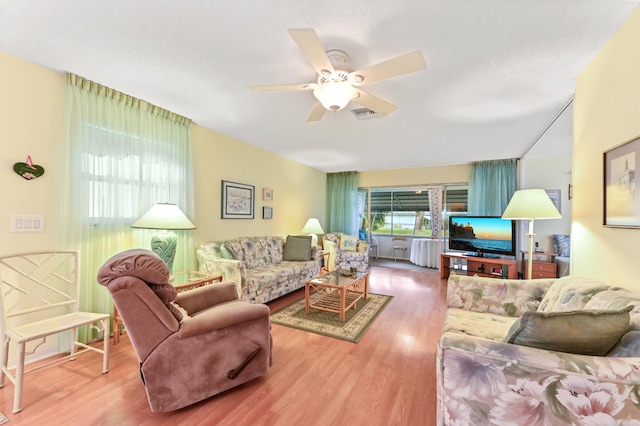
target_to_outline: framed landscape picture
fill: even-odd
[[[603,172],[604,186],[603,225],[611,227],[640,228],[640,203],[639,188],[635,180],[636,165],[640,156],[640,138],[636,138],[603,153],[604,168]]]
[[[221,219],[254,219],[255,190],[254,186],[238,183],[226,181],[222,180],[222,188]]]

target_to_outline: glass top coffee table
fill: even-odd
[[[344,270],[337,270],[324,275],[312,278],[305,283],[305,311],[308,316],[311,308],[340,314],[340,322],[345,322],[345,312],[352,307],[355,309],[356,302],[362,298],[366,300],[368,296],[368,279],[369,277],[367,272],[351,272]],[[323,294],[311,303],[310,299],[311,289]]]

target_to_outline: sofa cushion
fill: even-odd
[[[587,302],[597,293],[610,289],[611,286],[603,282],[593,279],[574,276],[568,276],[557,279],[551,286],[545,294],[538,308],[538,312],[558,312],[584,309]]]
[[[289,235],[286,240],[283,259],[285,261],[308,261],[311,257],[311,236],[295,236]]]
[[[632,292],[626,289],[618,287],[611,287],[611,288],[596,294],[585,304],[585,309],[596,310],[619,310],[629,306],[634,308],[630,313],[630,328],[636,330],[640,330],[640,294]]]
[[[628,307],[623,309],[614,311],[592,310],[582,310],[563,312],[537,312],[527,311],[514,323],[504,341],[510,343],[550,350],[587,355],[605,356],[628,330],[629,326],[629,312],[632,308]]]
[[[455,332],[497,341],[502,341],[508,333],[511,327],[517,319],[516,317],[510,317],[502,315],[481,312],[476,312],[458,308],[450,308],[446,311],[443,328],[443,333],[448,332]]]
[[[640,357],[640,331],[633,330],[626,333],[618,342],[607,354],[608,357]]]
[[[340,238],[340,245],[339,249],[342,251],[356,251],[357,247],[358,240],[358,236],[356,235],[346,235],[342,234]]]

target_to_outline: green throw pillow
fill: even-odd
[[[606,310],[581,310],[562,312],[546,312],[526,311],[513,325],[504,340],[504,342],[562,352],[588,355],[605,356],[628,330],[630,318],[629,312],[634,307],[628,307],[623,309],[614,311]]]
[[[284,250],[283,261],[307,261],[311,259],[311,236],[293,236],[289,235],[286,240]]]

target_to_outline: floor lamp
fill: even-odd
[[[173,230],[184,230],[195,229],[195,226],[180,209],[177,205],[168,203],[157,203],[137,221],[131,226],[134,228],[153,229],[160,230],[152,237],[151,244],[151,250],[155,253],[167,264],[170,274],[172,274],[173,261],[175,257],[177,244],[177,237]]]
[[[519,190],[514,193],[505,210],[502,216],[503,219],[522,220],[529,220],[528,235],[528,265],[526,278],[532,279],[532,266],[534,239],[533,226],[534,228],[534,220],[539,219],[558,219],[562,217],[547,194],[543,189],[529,189],[525,190]]]

